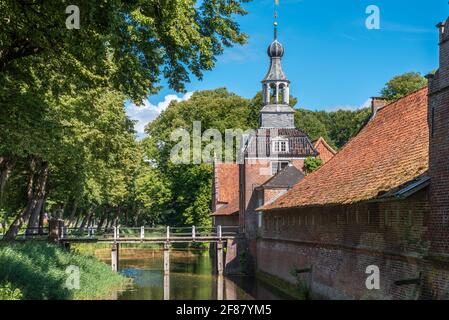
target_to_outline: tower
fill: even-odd
[[[260,127],[265,129],[272,128],[294,128],[294,115],[295,111],[289,105],[289,90],[290,82],[287,78],[283,70],[281,61],[285,51],[283,45],[277,40],[277,21],[274,24],[274,40],[268,47],[267,52],[270,59],[270,67],[265,77],[262,81],[263,109],[260,112]]]

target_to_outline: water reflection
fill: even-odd
[[[162,251],[148,250],[143,250],[136,256],[128,256],[122,253],[120,264],[120,272],[134,280],[132,286],[117,295],[117,299],[132,300],[166,300],[170,299],[177,300],[233,300],[240,299],[244,300],[259,299],[267,300],[290,299],[286,295],[252,277],[246,276],[219,276],[213,275],[213,263],[208,254],[200,254],[189,251],[170,251],[170,272],[164,275],[164,260]]]

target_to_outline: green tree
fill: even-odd
[[[323,162],[321,159],[313,157],[307,157],[304,162],[304,165],[306,173],[307,174],[311,173],[315,171],[320,167],[322,166]]]
[[[413,92],[426,86],[427,82],[426,78],[419,73],[415,72],[409,72],[398,76],[396,76],[389,81],[381,91],[382,97],[388,99],[386,100],[393,101],[399,99]]]
[[[334,141],[329,137],[328,130],[325,123],[320,120],[317,115],[317,112],[303,109],[296,109],[295,120],[295,126],[300,129],[309,136],[312,141],[322,137],[335,149]]]
[[[75,3],[80,9],[80,29],[67,29],[65,23],[67,18],[66,7],[72,3],[65,1],[58,2],[44,1],[5,0],[0,3],[0,12],[2,12],[2,30],[0,34],[0,74],[16,78],[35,80],[43,75],[49,75],[42,79],[50,87],[56,91],[61,91],[108,85],[138,102],[159,89],[158,84],[161,76],[165,77],[170,87],[182,91],[185,83],[190,81],[190,73],[201,79],[204,70],[211,70],[215,64],[215,57],[223,52],[224,47],[245,43],[247,36],[240,31],[239,26],[234,20],[235,16],[247,14],[241,5],[249,0],[230,1],[226,0],[213,1],[179,0],[123,0],[100,1],[80,0]]]
[[[147,126],[146,131],[149,136],[142,141],[146,159],[154,165],[155,169],[159,171],[162,179],[171,190],[165,194],[170,198],[164,201],[170,204],[172,210],[161,214],[165,224],[196,225],[206,225],[210,224],[211,187],[212,183],[212,164],[208,163],[197,164],[173,164],[169,158],[171,149],[174,144],[170,139],[171,132],[178,128],[183,128],[191,132],[194,121],[200,121],[202,132],[210,128],[218,129],[224,138],[225,129],[240,129],[245,130],[251,127],[248,123],[250,109],[248,100],[229,92],[223,88],[219,89],[195,92],[188,101],[174,102],[156,119]]]

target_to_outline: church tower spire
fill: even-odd
[[[282,68],[281,60],[284,55],[284,47],[278,40],[278,31],[277,14],[275,11],[274,32],[274,41],[269,45],[267,52],[270,59],[270,66],[266,75],[262,81],[263,107],[260,113],[260,124],[261,128],[294,128],[294,115],[295,111],[289,106],[290,86],[290,82],[287,78]]]

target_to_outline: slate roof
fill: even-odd
[[[428,97],[428,91],[426,87],[382,108],[373,119],[328,162],[315,172],[307,176],[286,193],[274,202],[260,209],[265,211],[288,208],[348,204],[377,198],[394,189],[424,174],[428,170],[429,134],[427,119]]]
[[[282,188],[289,189],[305,177],[305,174],[294,166],[290,165],[285,168],[272,177],[262,185],[258,187],[258,189],[269,188]]]
[[[285,158],[304,157],[315,156],[318,154],[306,134],[300,130],[292,128],[286,129],[281,128],[279,129],[257,129],[255,136],[250,137],[246,150],[246,157],[259,157],[259,158],[276,156],[279,158]],[[281,153],[274,155],[272,152],[271,143],[273,137],[282,137],[288,139],[289,151],[285,153]]]

